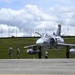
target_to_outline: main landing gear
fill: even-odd
[[[69,46],[66,46],[66,58],[69,59],[69,53],[70,55],[69,50]]]
[[[40,45],[38,49],[39,49],[38,56],[38,58],[41,59],[42,57],[42,47]],[[45,59],[48,59],[48,53],[49,52],[45,51]]]

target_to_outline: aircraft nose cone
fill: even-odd
[[[43,44],[43,40],[42,39],[38,39],[36,42],[37,45],[42,45]]]

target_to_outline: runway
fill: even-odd
[[[32,75],[37,74],[37,75],[46,74],[50,74],[48,75],[52,74],[55,75],[60,74],[58,75],[62,74],[66,75],[64,74],[72,74],[70,75],[75,74],[75,59],[0,59],[0,74],[11,74],[9,75],[14,74],[34,74]]]

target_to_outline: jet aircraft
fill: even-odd
[[[67,47],[66,48],[66,58],[69,58],[70,51],[72,54],[75,54],[75,44],[69,44],[65,43],[63,38],[61,36],[61,24],[58,24],[58,28],[56,32],[57,33],[52,33],[54,34],[49,36],[48,34],[43,34],[41,35],[40,33],[36,32],[38,34],[42,37],[40,38],[36,41],[36,44],[28,46],[23,47],[26,48],[27,48],[27,53],[30,54],[38,54],[38,58],[41,59],[42,55],[42,47],[44,47],[45,54],[45,58],[48,58],[48,52],[47,52],[49,48],[52,49],[50,48],[54,48],[58,50],[59,49],[63,46]]]

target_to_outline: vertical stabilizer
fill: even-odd
[[[56,36],[60,36],[61,34],[61,23],[59,23],[58,26],[57,33],[56,31]]]

